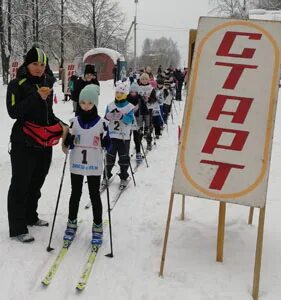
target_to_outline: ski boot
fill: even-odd
[[[108,184],[109,184],[110,179],[112,176],[112,174],[109,174],[108,177],[107,181],[105,177],[104,177],[101,182],[100,190],[102,190],[106,189],[107,185]]]
[[[143,158],[142,157],[141,153],[136,153],[136,160],[137,164],[140,164],[141,163]]]
[[[68,220],[67,227],[65,231],[64,238],[63,236],[64,243],[64,247],[68,248],[72,242],[74,240],[77,229],[77,220],[72,220],[74,221]]]
[[[122,190],[126,188],[128,184],[128,180],[124,179],[121,179],[121,180],[120,184],[119,189]]]
[[[91,242],[92,246],[100,247],[102,245],[103,239],[103,225],[102,223],[98,224],[95,224],[93,221],[92,233],[92,237]]]
[[[102,189],[106,188],[107,184],[107,182],[106,178],[103,178],[101,184],[101,189]]]

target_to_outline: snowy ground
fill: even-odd
[[[10,131],[13,121],[8,117],[5,106],[5,87],[0,87],[0,94],[2,101],[0,108],[0,187],[1,191],[0,232],[0,275],[0,298],[6,300],[52,299],[57,300],[83,299],[116,300],[245,300],[252,299],[251,295],[258,215],[256,209],[253,226],[247,225],[248,208],[236,205],[227,205],[224,263],[216,263],[216,245],[218,202],[191,198],[186,201],[186,221],[180,221],[181,197],[177,197],[174,205],[163,279],[158,277],[170,193],[177,148],[177,129],[183,110],[183,103],[176,103],[178,114],[174,114],[174,124],[170,119],[169,127],[148,157],[149,169],[141,165],[135,176],[138,185],[134,188],[132,182],[112,212],[113,243],[114,259],[103,256],[111,250],[106,229],[104,246],[100,250],[86,290],[81,294],[77,294],[75,287],[86,258],[91,233],[91,211],[83,209],[88,200],[88,194],[86,188],[82,197],[79,215],[80,225],[77,237],[51,285],[47,288],[41,287],[41,281],[55,257],[60,247],[66,223],[70,188],[69,172],[66,172],[52,244],[55,249],[51,254],[46,251],[51,228],[30,228],[30,232],[35,236],[36,241],[32,244],[25,245],[9,239],[6,206],[7,192],[10,180],[10,163],[7,151]],[[276,300],[281,298],[281,255],[280,217],[281,213],[281,200],[278,188],[281,181],[281,110],[280,105],[277,114],[268,194],[260,291],[260,300]],[[40,217],[51,222],[55,207],[64,158],[59,146],[55,147],[52,165],[43,189],[39,207]],[[99,112],[103,114],[105,105],[113,99],[112,81],[102,83]],[[54,106],[55,113],[66,121],[73,115],[71,104],[60,102]],[[112,197],[117,189],[117,180],[110,190]],[[58,84],[55,88],[59,99],[63,99]],[[104,212],[106,220],[106,197],[103,193]]]

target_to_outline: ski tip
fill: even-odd
[[[84,284],[80,283],[78,283],[76,287],[76,290],[80,292],[82,292],[84,290],[85,286]]]
[[[46,287],[51,283],[45,279],[44,278],[41,282],[42,286]]]

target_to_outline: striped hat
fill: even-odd
[[[47,62],[47,57],[45,53],[42,49],[36,47],[32,47],[27,53],[25,59],[25,65],[28,65],[34,62],[37,62],[44,63],[46,66]]]

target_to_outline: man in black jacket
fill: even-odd
[[[175,68],[177,69],[174,72],[174,76],[177,82],[176,87],[176,100],[177,100],[181,101],[182,99],[182,89],[184,81],[184,75],[179,68]]]
[[[86,85],[91,84],[100,85],[99,81],[97,79],[97,74],[95,70],[95,66],[89,64],[85,66],[84,77],[78,77],[76,81],[75,80],[75,85],[74,89],[72,93],[72,100],[76,102],[77,104],[79,101],[79,96],[81,91]],[[77,106],[75,115],[78,115],[79,111],[78,111],[80,108],[78,104]]]
[[[50,167],[52,156],[52,147],[44,147],[24,131],[24,127],[27,123],[33,124],[39,128],[44,126],[55,125],[59,127],[58,135],[60,136],[63,123],[54,115],[52,107],[53,91],[52,92],[53,80],[46,72],[47,56],[40,48],[33,47],[28,52],[18,77],[10,82],[7,89],[6,103],[9,116],[16,121],[13,126],[10,138],[11,144],[11,151],[10,151],[12,171],[12,177],[8,195],[8,213],[10,237],[14,237],[21,242],[30,242],[35,239],[28,232],[27,225],[42,226],[48,226],[48,222],[38,218],[37,208],[39,199],[41,195],[40,191]]]

